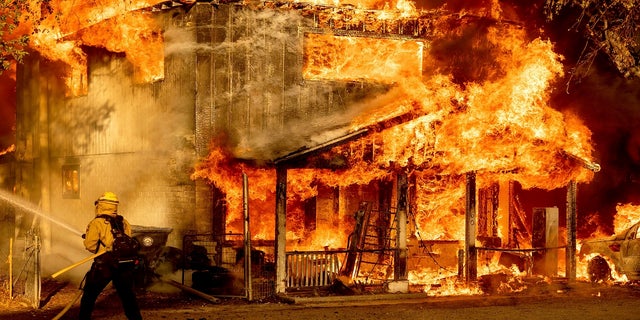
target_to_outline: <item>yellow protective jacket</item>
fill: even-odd
[[[103,217],[99,217],[99,215],[107,214],[115,218],[117,215],[117,206],[103,203],[98,203],[96,207],[96,217],[88,224],[83,243],[86,249],[91,252],[94,253],[105,251],[112,251],[112,246],[114,239],[111,230],[111,226],[109,221]],[[123,219],[124,232],[131,237],[131,227],[129,223],[126,219]]]

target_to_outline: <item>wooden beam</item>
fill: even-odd
[[[408,280],[407,265],[408,256],[407,251],[407,226],[408,196],[408,179],[406,173],[400,173],[397,177],[398,203],[397,202],[396,225],[397,230],[396,235],[396,244],[397,248],[396,252],[396,256],[394,260],[394,280]]]
[[[276,208],[275,231],[275,253],[276,275],[276,294],[285,293],[286,289],[286,202],[287,198],[286,194],[287,184],[287,169],[282,166],[277,166],[276,171]]]
[[[477,253],[475,245],[476,237],[476,177],[475,172],[470,172],[466,174],[466,191],[465,236],[465,278],[467,283],[469,283],[477,280]]]
[[[567,241],[566,256],[566,276],[569,281],[574,281],[576,277],[576,217],[577,211],[576,207],[577,199],[577,184],[575,181],[571,181],[567,187],[566,219]]]
[[[252,255],[251,248],[251,236],[250,227],[249,204],[249,195],[248,178],[245,172],[242,173],[243,183],[243,205],[244,225],[243,229],[244,233],[244,274],[246,297],[249,301],[252,301],[253,294],[252,285],[252,278],[251,269],[252,271],[251,260]]]

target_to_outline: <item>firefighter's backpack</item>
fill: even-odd
[[[99,215],[110,223],[114,241],[112,245],[112,256],[115,261],[119,263],[136,262],[139,257],[140,243],[134,238],[126,234],[124,231],[123,217],[119,215],[115,217],[108,215]]]

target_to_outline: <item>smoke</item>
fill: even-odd
[[[201,53],[211,52],[213,49],[209,43],[197,43],[195,39],[195,34],[190,30],[186,28],[171,27],[164,31],[165,49],[165,57],[172,57],[187,54],[193,54],[194,52]]]
[[[299,28],[309,27],[310,21],[295,11],[285,12],[266,9],[258,11],[250,10],[239,10],[234,12],[234,28],[229,31],[225,40],[212,49],[211,54],[218,57],[247,57],[248,65],[232,65],[218,70],[222,79],[228,78],[227,72],[234,74],[230,89],[216,97],[220,104],[226,104],[233,99],[247,103],[247,115],[268,115],[268,117],[244,118],[234,122],[233,127],[220,128],[229,135],[225,142],[237,158],[269,160],[296,150],[302,146],[314,146],[320,141],[326,141],[345,134],[349,123],[353,117],[361,112],[357,106],[345,108],[344,112],[325,113],[322,109],[313,106],[321,106],[326,103],[324,99],[338,91],[346,92],[352,90],[353,84],[342,84],[307,81],[301,78],[303,38]],[[335,97],[337,103],[348,105],[362,98],[352,94],[337,95]],[[290,110],[282,114],[274,114],[273,111],[292,104]],[[194,48],[201,49],[197,44],[180,43],[179,48]],[[299,79],[292,83],[290,79]]]
[[[274,56],[283,48],[298,55],[302,50],[302,44],[299,38],[290,30],[291,26],[302,25],[304,22],[300,15],[293,12],[282,14],[270,10],[260,11],[246,10],[238,13],[237,20],[239,26],[253,26],[251,31],[241,36],[237,39],[228,38],[216,48],[216,52],[222,53],[250,55],[254,61],[278,61],[263,66],[264,72],[258,73],[247,70],[251,76],[244,79],[242,87],[238,88],[239,95],[245,95],[250,98],[248,107],[251,114],[264,114],[270,106],[277,106],[298,96],[312,96],[305,93],[306,88],[298,84],[292,84],[283,91],[279,87],[284,81],[280,72],[276,72],[276,68],[284,68],[284,56]],[[316,131],[321,124],[322,120],[309,123],[302,127],[303,123],[295,118],[295,112],[289,115],[282,115],[283,126],[287,133],[273,135],[276,130],[268,130],[272,124],[264,124],[265,131],[252,132],[245,127],[226,128],[230,132],[236,133],[230,137],[235,141],[234,155],[240,158],[269,159],[295,145],[305,145],[303,137],[308,136],[310,132]]]
[[[313,117],[313,122],[302,116],[298,116],[294,113],[284,116],[284,126],[278,130],[265,130],[258,132],[249,132],[235,127],[237,143],[233,150],[235,157],[249,159],[268,160],[283,156],[302,147],[313,147],[325,142],[344,136],[350,132],[351,121],[365,111],[381,104],[377,101],[389,101],[388,96],[395,96],[392,91],[387,94],[373,95],[368,98],[358,99],[349,96],[344,102],[349,106],[342,111],[328,114],[320,114]],[[286,93],[298,96],[312,97],[318,93],[318,87],[311,87],[293,86]],[[333,89],[322,86],[320,90],[330,91]],[[315,103],[311,102],[312,105],[318,105],[320,101]],[[374,88],[370,92],[375,92]]]
[[[96,81],[92,82],[88,95],[67,100],[65,105],[50,110],[50,134],[56,137],[51,143],[52,154],[82,154],[81,172],[83,177],[98,180],[101,189],[95,189],[93,181],[83,181],[83,195],[92,200],[105,191],[113,191],[120,197],[121,203],[119,210],[133,224],[149,225],[152,221],[157,226],[173,225],[174,221],[167,221],[171,205],[166,198],[145,198],[161,185],[179,184],[188,180],[188,175],[194,163],[193,133],[184,124],[193,122],[192,109],[183,107],[192,104],[191,98],[164,92],[162,97],[154,96],[153,86],[137,86],[125,73],[130,72],[127,61],[116,56],[108,63],[93,62],[92,75]],[[115,155],[120,164],[107,170],[104,163]],[[85,201],[86,212],[92,212],[90,201]],[[140,114],[145,114],[144,121],[134,117]],[[68,159],[59,159],[63,162]]]

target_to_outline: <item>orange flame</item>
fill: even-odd
[[[305,35],[303,76],[310,80],[369,81],[389,85],[389,90],[367,100],[363,112],[351,120],[351,133],[366,127],[370,129],[368,135],[356,141],[334,147],[329,153],[345,156],[348,166],[341,170],[289,170],[287,196],[287,238],[301,245],[295,247],[318,250],[325,239],[338,238],[345,247],[350,225],[345,223],[326,230],[305,231],[300,202],[318,194],[318,185],[340,188],[390,179],[399,171],[409,173],[415,183],[413,220],[416,238],[434,240],[465,239],[465,173],[475,172],[480,187],[500,182],[517,181],[525,188],[555,189],[566,186],[570,181],[589,182],[594,174],[575,159],[592,160],[591,133],[576,115],[560,113],[549,106],[549,92],[554,80],[563,75],[561,57],[556,54],[551,43],[541,39],[528,39],[525,30],[516,26],[495,25],[486,29],[486,44],[479,42],[473,45],[490,47],[495,55],[493,69],[485,70],[485,79],[461,83],[430,51],[432,43],[428,41],[357,38],[324,34]],[[408,272],[411,284],[422,284],[430,295],[481,294],[480,288],[462,283],[453,272],[424,268]],[[252,192],[266,196],[258,208],[272,207],[260,219],[268,222],[261,235],[273,235],[274,175],[273,170],[265,184],[253,172]],[[481,267],[480,274],[500,272],[505,274],[506,279],[500,290],[515,292],[525,289],[525,285],[516,279],[524,274],[515,267],[505,268],[493,260],[490,265]],[[199,165],[194,176],[219,184],[227,170],[238,170],[239,166],[230,160],[225,166],[203,163]],[[234,186],[226,186],[227,201],[234,202],[228,209],[241,211],[233,194],[239,194],[240,183],[236,177]],[[499,17],[499,5],[490,9],[490,16]],[[242,169],[249,172],[266,170],[241,165]],[[213,145],[211,155],[218,154],[221,147]],[[232,218],[227,225],[241,220]],[[334,241],[330,246],[341,247]]]
[[[566,185],[569,181],[588,182],[594,175],[568,155],[591,161],[591,133],[575,115],[559,113],[548,105],[550,87],[554,80],[563,74],[561,60],[549,41],[527,38],[526,30],[516,26],[495,25],[487,28],[485,37],[470,46],[471,55],[477,47],[488,48],[494,54],[491,67],[478,68],[485,76],[459,79],[429,46],[458,32],[454,30],[438,30],[435,40],[376,39],[307,34],[305,38],[305,63],[303,75],[308,80],[366,81],[386,84],[390,89],[381,96],[372,97],[368,108],[352,120],[351,131],[374,127],[370,134],[361,140],[336,147],[330,151],[346,155],[349,168],[339,171],[302,169],[288,171],[287,212],[288,239],[297,240],[300,247],[345,246],[349,230],[349,221],[340,221],[335,229],[306,230],[303,218],[303,202],[318,194],[318,186],[342,188],[352,185],[366,185],[372,181],[389,179],[397,171],[409,172],[415,178],[416,234],[428,239],[462,239],[464,235],[464,173],[476,172],[479,185],[516,180],[525,188],[553,189]],[[65,76],[69,96],[87,93],[87,56],[79,47],[86,45],[123,53],[134,66],[136,82],[148,82],[163,78],[162,35],[148,12],[141,10],[162,2],[156,0],[119,2],[100,0],[89,3],[57,0],[49,2],[51,13],[39,16],[40,10],[33,10],[38,26],[23,25],[23,32],[32,34],[31,47],[48,59],[62,62],[69,68]],[[250,209],[253,213],[252,232],[255,239],[272,239],[274,235],[275,173],[273,169],[238,162],[222,147],[214,144],[207,159],[198,164],[192,178],[207,180],[223,192],[227,203],[227,232],[239,232],[242,227],[242,172],[247,173],[250,184]],[[380,10],[377,18],[383,21],[416,15],[415,5],[408,1],[344,1],[322,2],[333,5],[351,4],[357,8]],[[481,16],[499,19],[501,13],[498,1],[492,0]],[[395,122],[388,126],[377,126],[388,121]]]
[[[640,221],[640,206],[629,203],[627,204],[618,204],[616,207],[616,212],[613,223],[613,230],[614,234],[618,234],[629,228],[634,224]],[[595,256],[599,256],[607,260],[608,266],[614,266],[615,264],[610,258],[605,255],[601,255],[598,253],[591,253],[591,254],[579,256],[577,263],[577,278],[584,280],[589,280],[588,267],[588,262]],[[595,220],[594,224],[598,225],[598,229],[588,239],[602,239],[607,238],[612,235],[602,230],[602,224]],[[627,282],[628,278],[624,274],[620,274],[615,268],[611,268],[611,282]],[[597,219],[597,215],[595,215],[590,219]],[[580,248],[578,247],[578,253]]]
[[[64,77],[68,96],[82,95],[87,93],[87,58],[81,46],[103,47],[112,52],[123,52],[134,66],[137,82],[155,81],[162,78],[164,65],[162,39],[157,25],[147,12],[141,11],[163,1],[156,1],[133,0],[124,2],[107,0],[88,2],[74,2],[58,0],[45,3],[33,1],[30,5],[19,28],[14,34],[30,34],[29,47],[47,59],[62,62],[66,68]]]
[[[587,255],[581,256],[577,259],[576,276],[577,279],[585,281],[589,281],[588,264],[590,260],[596,256],[599,256],[607,261],[607,264],[610,266],[615,266],[615,264],[609,257],[601,255],[597,253],[592,253]],[[618,272],[615,267],[611,267],[611,278],[606,282],[611,283],[615,282],[620,283],[624,283],[629,281],[626,275]]]
[[[0,150],[0,156],[4,155],[11,152],[15,151],[15,145],[13,144],[7,148],[3,150]]]
[[[336,80],[357,80],[391,82],[407,77],[418,77],[422,72],[421,66],[422,62],[422,43],[414,41],[383,39],[376,39],[352,37],[339,37],[323,34],[305,34],[306,43],[304,56],[309,59],[305,66],[303,75],[306,79],[319,80],[325,79]],[[363,73],[363,69],[368,71]]]
[[[304,76],[309,79],[365,80],[387,83],[392,86],[387,92],[368,101],[370,107],[352,121],[352,131],[373,126],[397,117],[406,119],[371,134],[363,139],[334,148],[331,152],[347,156],[348,168],[340,171],[314,170],[313,178],[302,179],[298,171],[291,171],[289,179],[297,181],[288,185],[301,201],[316,193],[315,184],[339,187],[386,179],[396,170],[408,167],[417,168],[412,172],[416,179],[416,232],[424,239],[462,239],[464,234],[464,172],[476,172],[480,186],[497,182],[515,180],[525,188],[553,189],[565,186],[569,181],[587,182],[594,176],[571,156],[591,160],[591,133],[575,115],[561,113],[548,106],[549,90],[554,80],[563,74],[560,56],[554,53],[552,43],[540,39],[528,40],[524,29],[514,26],[499,25],[488,28],[486,38],[496,53],[494,71],[487,72],[487,80],[457,84],[453,77],[429,65],[435,73],[424,77],[423,62],[438,64],[428,53],[423,52],[423,43],[414,41],[358,38],[328,35],[306,35],[305,40],[305,63]],[[273,172],[263,189],[255,189],[257,193],[273,197]],[[218,174],[197,173],[194,177],[201,177],[219,184]],[[364,61],[359,53],[366,51],[368,60]],[[197,171],[212,167],[203,163]],[[237,192],[226,192],[230,198]],[[214,146],[212,155],[220,151]],[[350,51],[354,55],[338,54]],[[248,171],[252,168],[241,166]]]
[[[630,227],[634,224],[640,221],[640,206],[631,204],[618,204],[616,207],[616,214],[614,217],[614,233],[619,233],[626,229]]]
[[[258,168],[242,163],[233,162],[233,157],[220,148],[213,147],[206,160],[198,164],[191,179],[203,178],[209,181],[224,193],[227,204],[227,215],[226,220],[228,232],[241,232],[243,225],[242,172],[248,176],[249,190],[250,212],[254,218],[249,221],[253,239],[274,239],[275,211],[275,171],[268,168]],[[344,247],[350,231],[349,227],[338,230],[328,229],[320,229],[308,235],[302,217],[301,202],[318,194],[317,186],[319,182],[329,186],[337,181],[336,174],[318,175],[317,170],[288,170],[287,209],[287,217],[288,239],[293,240],[295,248],[291,249],[334,247]]]

